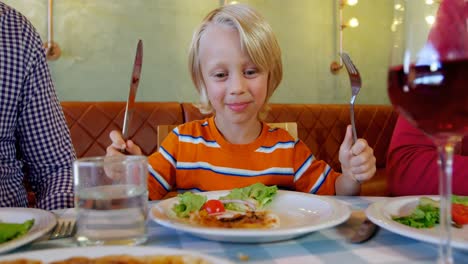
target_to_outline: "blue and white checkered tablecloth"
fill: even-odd
[[[371,203],[386,198],[380,197],[357,197],[336,197],[340,200],[348,204],[354,211],[349,221],[336,227],[314,232],[302,237],[291,240],[279,242],[251,244],[218,242],[201,239],[187,234],[163,227],[152,221],[148,221],[149,238],[144,246],[156,246],[190,250],[227,259],[235,263],[265,264],[270,263],[277,264],[336,263],[356,264],[371,263],[390,263],[394,264],[413,263],[435,263],[437,259],[438,247],[435,245],[404,237],[381,228],[376,236],[367,242],[360,244],[352,244],[346,241],[356,227],[364,218],[362,211]],[[67,247],[77,247],[71,239],[62,239],[38,242],[30,244],[15,250],[9,253],[19,253],[34,250]],[[468,251],[453,249],[455,263],[468,263]],[[240,260],[239,255],[248,255],[248,261]],[[63,211],[55,212],[60,215]]]

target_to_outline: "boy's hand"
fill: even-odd
[[[373,149],[370,147],[365,139],[358,139],[353,145],[352,133],[351,126],[348,124],[345,137],[340,147],[339,154],[339,159],[341,163],[342,170],[343,176],[348,177],[360,183],[369,179],[372,178],[376,171],[376,159],[373,153]]]
[[[108,156],[125,155],[121,152],[124,148],[126,152],[131,155],[142,155],[142,152],[139,146],[135,144],[132,140],[127,140],[127,142],[124,140],[120,132],[116,130],[114,130],[110,132],[109,136],[112,142],[112,144],[106,148],[106,156]]]
[[[142,152],[139,146],[133,143],[133,141],[129,140],[125,142],[120,132],[113,129],[109,134],[112,144],[106,148],[106,157],[115,156],[122,156],[126,154],[133,155],[142,155]],[[104,169],[107,177],[114,182],[121,180],[126,178],[128,172],[127,170],[128,168],[122,163],[114,162],[110,162],[104,165]],[[122,153],[122,149],[125,149],[126,153]]]

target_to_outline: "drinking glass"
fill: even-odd
[[[463,0],[430,1],[424,0],[395,0],[392,29],[393,33],[393,42],[388,80],[388,91],[390,99],[395,108],[411,123],[430,137],[437,147],[439,160],[440,228],[439,263],[453,263],[451,248],[451,202],[453,157],[454,151],[464,135],[468,134],[468,31],[467,2]]]
[[[133,245],[140,244],[146,241],[146,222],[148,207],[147,175],[148,169],[147,158],[143,156],[117,156],[115,157],[95,157],[78,159],[74,163],[75,206],[77,210],[77,230],[75,239],[80,246],[97,245]]]

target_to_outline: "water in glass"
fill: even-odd
[[[147,170],[146,157],[129,156],[117,158],[97,158],[78,160],[75,164],[75,178],[77,217],[77,231],[75,238],[79,245],[131,245],[140,244],[146,241],[146,230],[145,226],[148,204],[148,193],[146,184]]]

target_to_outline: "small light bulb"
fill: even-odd
[[[346,3],[347,5],[352,6],[356,5],[358,2],[358,0],[347,0]]]
[[[402,7],[402,5],[400,4],[395,4],[394,9],[396,10],[400,10]]]
[[[352,18],[348,21],[348,25],[353,28],[354,28],[358,26],[359,26],[359,23],[358,19],[353,17],[354,18]]]
[[[426,23],[429,25],[433,25],[435,21],[435,17],[433,15],[429,15],[425,17]]]
[[[428,5],[430,5],[434,4],[434,0],[427,0],[424,2]]]

